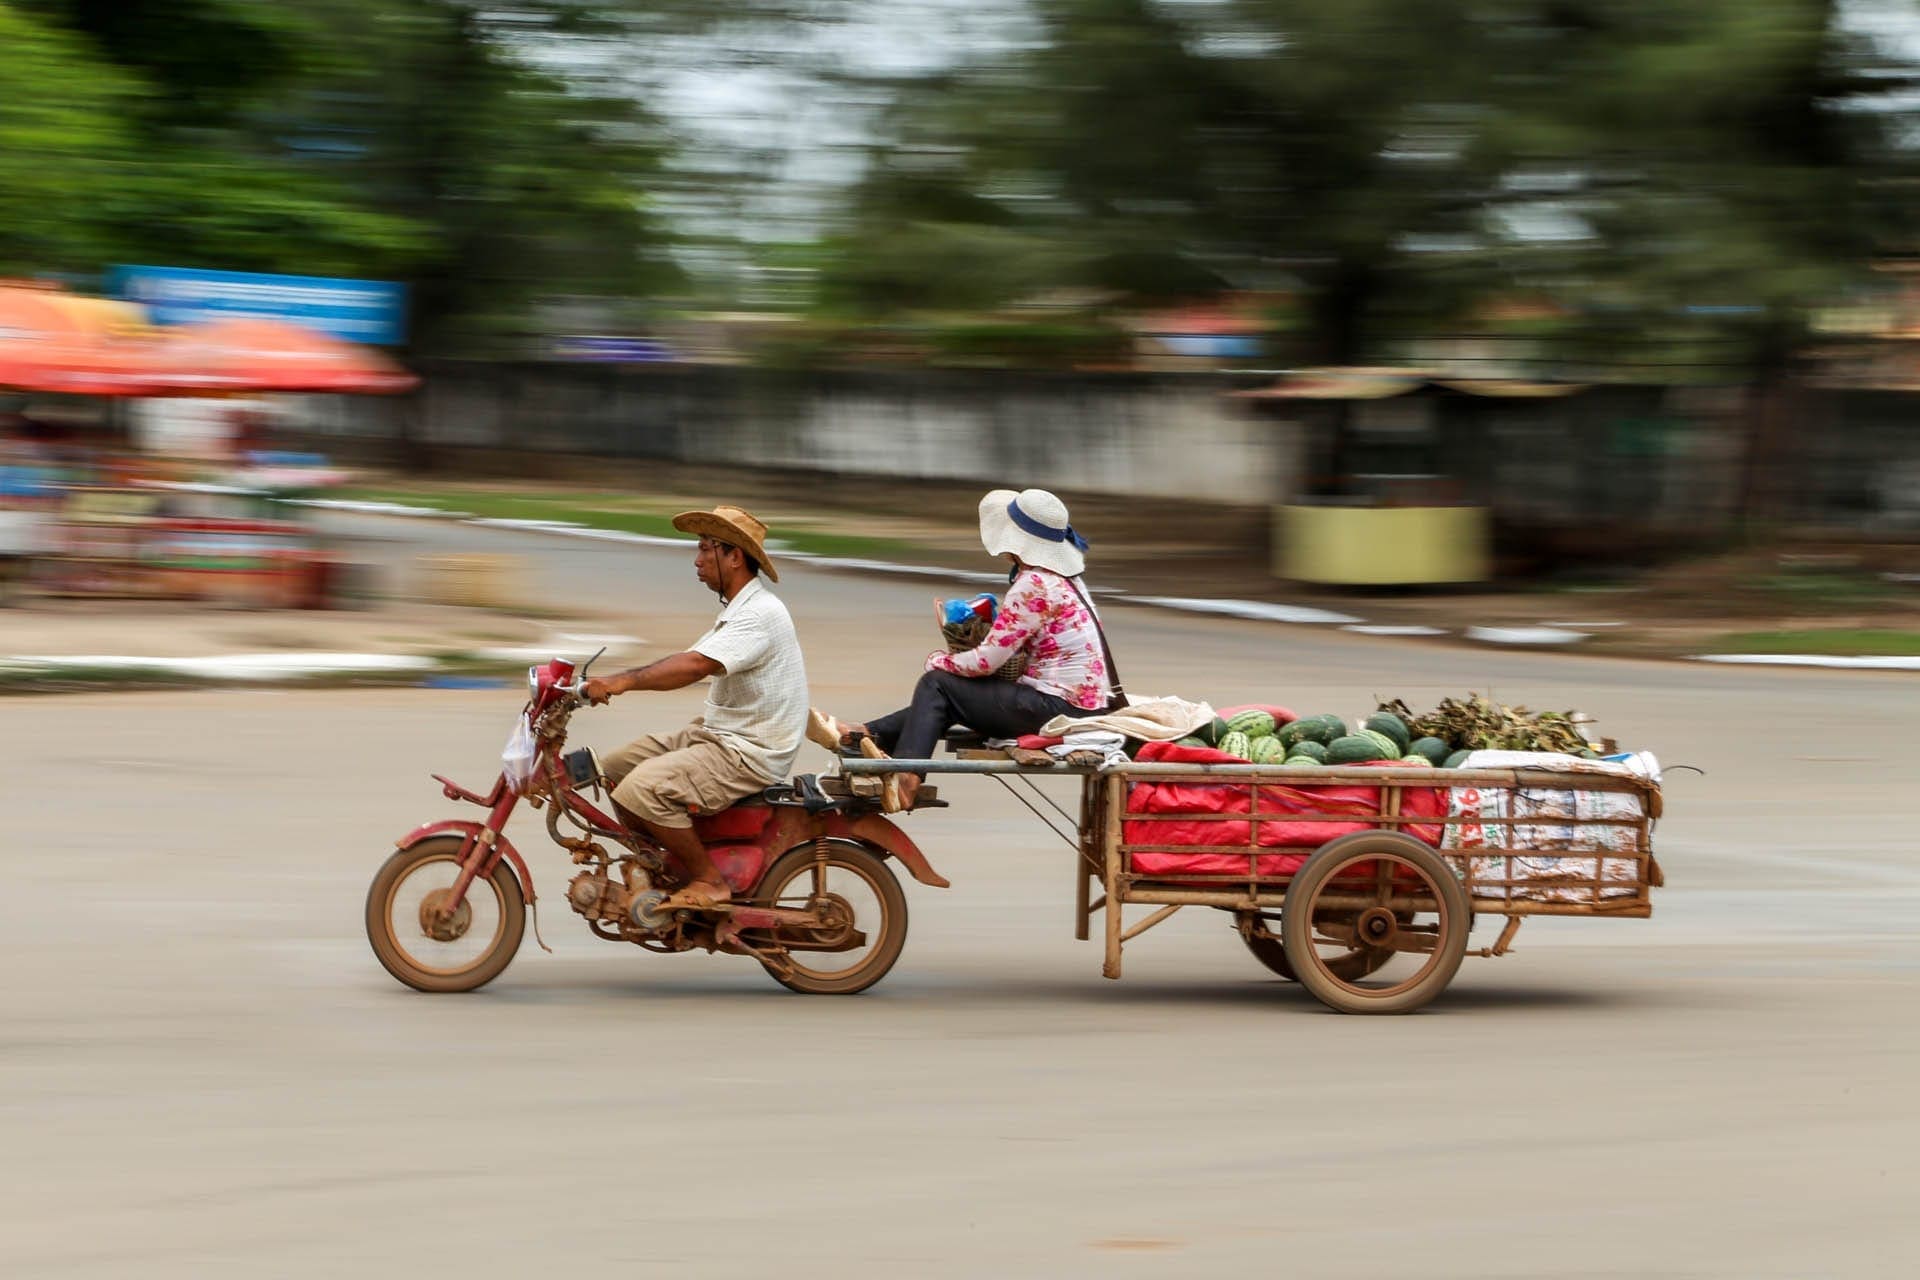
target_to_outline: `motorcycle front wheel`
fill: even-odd
[[[400,981],[423,992],[446,993],[476,990],[499,975],[512,961],[524,936],[526,911],[523,890],[511,866],[503,860],[487,876],[474,878],[459,909],[447,920],[439,910],[460,871],[461,837],[450,835],[430,838],[393,854],[374,877],[366,903],[366,930],[374,953],[386,970]]]

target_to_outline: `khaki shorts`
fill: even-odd
[[[690,828],[693,814],[712,814],[770,785],[733,749],[697,722],[673,734],[644,736],[601,757],[602,770],[613,785],[613,798],[619,806],[649,823],[668,828]]]

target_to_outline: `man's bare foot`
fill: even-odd
[[[723,882],[696,881],[672,893],[656,907],[654,911],[667,911],[684,909],[701,910],[710,910],[731,900],[732,894],[730,886]]]

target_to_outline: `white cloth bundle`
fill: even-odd
[[[1044,724],[1039,731],[1042,735],[1066,737],[1076,734],[1097,731],[1116,733],[1123,737],[1152,741],[1171,741],[1188,735],[1215,719],[1214,709],[1206,702],[1190,702],[1176,697],[1136,698],[1125,707],[1087,717],[1058,716]]]

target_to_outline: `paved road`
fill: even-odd
[[[1126,981],[1102,981],[1093,945],[1070,940],[1068,853],[985,781],[955,783],[956,809],[909,819],[953,891],[911,888],[913,937],[893,976],[857,1000],[797,998],[739,959],[648,956],[594,941],[561,909],[498,984],[473,997],[420,997],[393,984],[367,953],[358,919],[366,881],[396,833],[446,811],[425,771],[482,780],[510,723],[513,691],[223,692],[8,700],[0,934],[0,1276],[582,1275],[591,1267],[700,1276],[1204,1276],[1259,1269],[1308,1276],[1843,1276],[1905,1272],[1920,1245],[1917,1107],[1920,882],[1908,829],[1919,770],[1905,744],[1920,696],[1911,679],[1726,670],[1442,648],[1114,607],[1111,627],[1132,687],[1352,712],[1378,691],[1420,702],[1489,683],[1508,701],[1587,707],[1635,744],[1709,771],[1673,777],[1660,842],[1670,879],[1653,921],[1533,922],[1509,959],[1469,961],[1444,1001],[1410,1019],[1339,1018],[1254,966],[1217,914],[1186,913],[1129,948]],[[943,584],[794,570],[786,578],[822,703],[862,715],[899,696],[926,645],[925,598]],[[711,613],[681,555],[434,527],[434,540],[509,548],[664,646]],[[695,696],[627,699],[579,720],[582,739],[608,741],[692,714]],[[530,823],[519,834],[555,907],[564,866]]]

